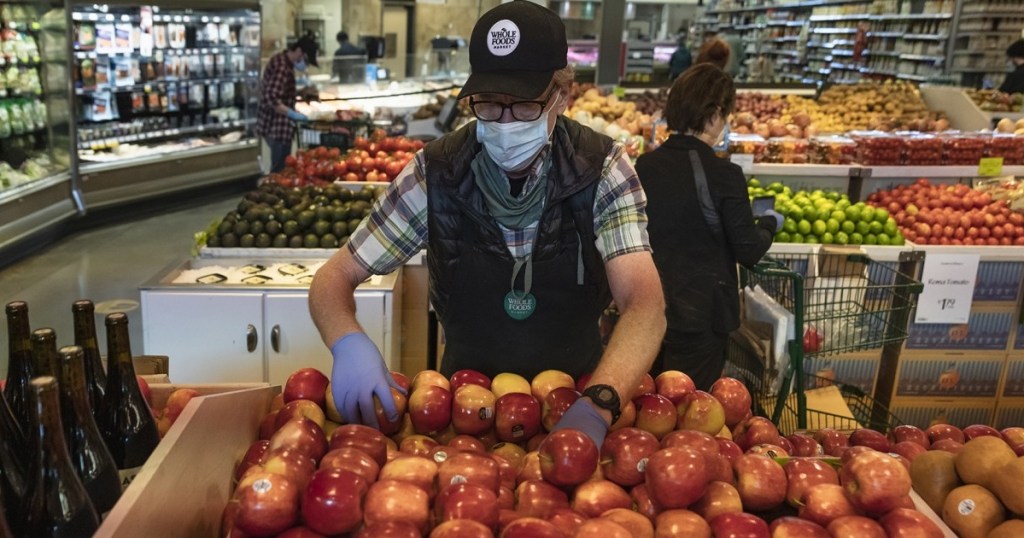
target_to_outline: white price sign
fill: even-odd
[[[923,290],[919,297],[915,323],[944,324],[967,324],[971,308],[980,256],[965,254],[927,254],[922,276]]]
[[[754,158],[754,154],[730,154],[730,160],[731,162],[741,167],[744,174],[750,174],[753,172]]]

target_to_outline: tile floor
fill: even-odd
[[[186,205],[178,201],[172,209],[155,211],[147,215],[72,233],[42,250],[9,266],[0,268],[0,304],[20,299],[28,302],[32,328],[53,327],[57,333],[59,346],[73,343],[71,303],[80,298],[90,298],[97,306],[97,323],[101,352],[106,354],[103,315],[115,311],[128,312],[134,354],[141,354],[142,339],[139,285],[188,257],[193,243],[193,233],[206,228],[210,222],[222,216],[236,205],[241,196],[241,192],[215,195]],[[0,322],[0,377],[6,378],[8,341],[6,322]]]

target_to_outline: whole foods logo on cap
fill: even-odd
[[[504,19],[495,23],[489,30],[487,34],[487,45],[490,52],[496,56],[506,56],[514,51],[518,46],[520,39],[520,31],[517,25],[509,19]]]

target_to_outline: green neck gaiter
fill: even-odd
[[[483,195],[486,206],[492,216],[506,228],[520,230],[539,220],[544,206],[547,173],[550,168],[550,160],[542,164],[539,179],[529,192],[521,193],[520,197],[513,196],[510,192],[510,184],[504,173],[489,156],[486,151],[480,150],[471,164],[475,182]]]

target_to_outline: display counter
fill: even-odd
[[[313,275],[325,259],[292,259],[253,258],[248,260],[190,259],[174,265],[140,286],[144,353],[170,356],[169,377],[176,382],[265,382],[282,385],[290,373],[300,366],[310,366],[329,373],[333,362],[329,349],[324,345],[309,313],[308,287]],[[380,351],[389,368],[399,370],[402,274],[400,269],[392,274],[372,277],[356,289],[357,320]]]

